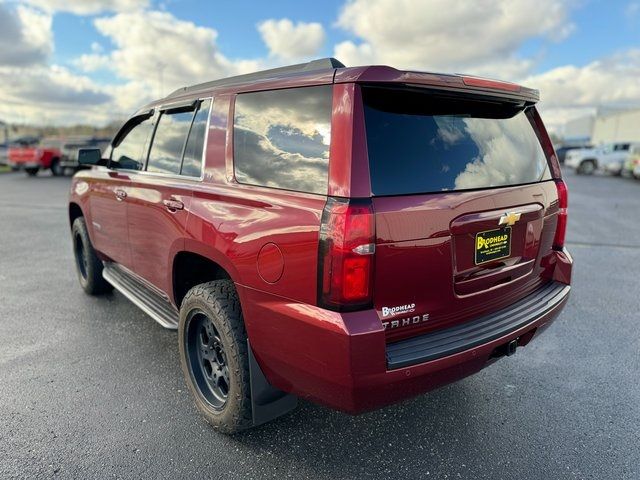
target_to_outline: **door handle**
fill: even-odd
[[[120,189],[116,189],[114,192],[118,201],[123,201],[127,196],[127,192],[124,190]]]
[[[179,210],[183,210],[184,209],[184,205],[181,201],[174,199],[167,199],[162,201],[166,208],[166,209],[171,212],[175,212]]]

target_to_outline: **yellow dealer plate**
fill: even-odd
[[[511,226],[499,229],[486,231],[477,233],[475,237],[475,264],[478,265],[500,259],[509,257],[511,253]]]

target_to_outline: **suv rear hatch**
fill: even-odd
[[[364,86],[362,90],[376,236],[374,305],[386,330],[389,342],[452,326],[510,305],[546,283],[544,256],[552,254],[558,214],[558,193],[543,149],[534,127],[534,111],[531,103],[475,93],[465,94],[441,92],[417,87]]]

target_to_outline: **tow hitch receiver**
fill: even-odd
[[[509,342],[499,346],[493,351],[491,357],[495,358],[499,358],[503,356],[509,356],[514,355],[518,346],[518,342],[519,338],[515,339],[510,341]]]

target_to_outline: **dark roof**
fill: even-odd
[[[341,68],[346,66],[334,58],[323,58],[304,63],[265,70],[252,73],[229,77],[180,88],[168,95],[165,99],[169,99],[187,93],[195,91],[199,91],[222,86],[228,86],[268,79],[298,73],[303,73],[318,70]]]

